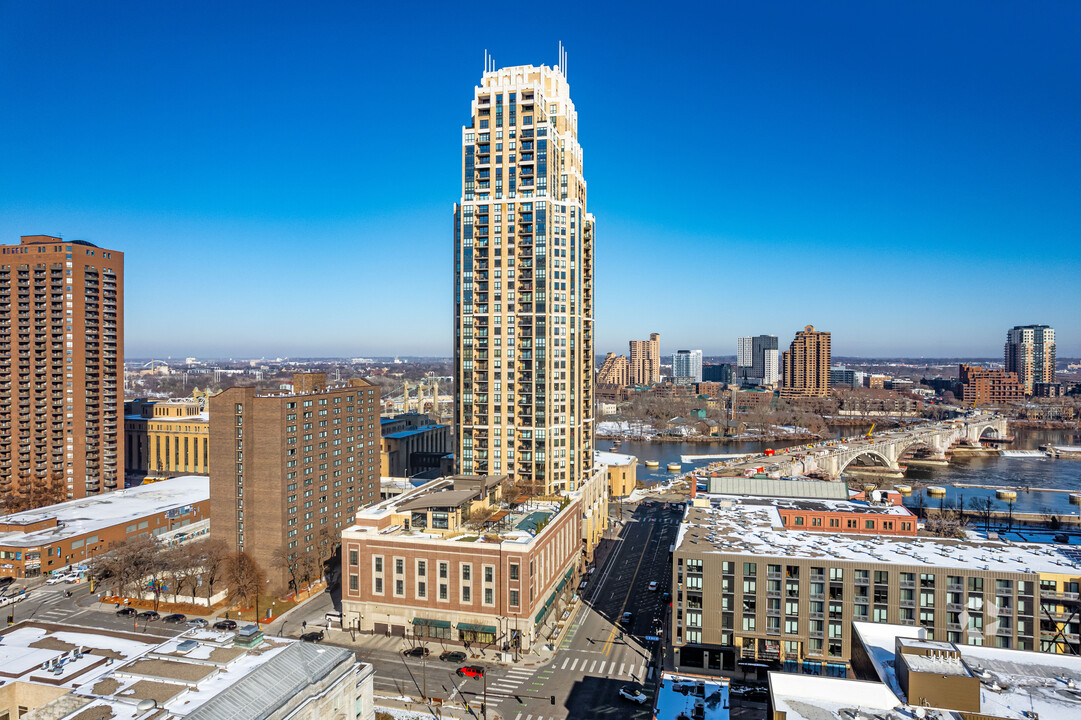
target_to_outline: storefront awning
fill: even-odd
[[[451,621],[430,619],[417,617],[412,620],[414,626],[424,626],[440,628],[451,628]]]
[[[457,625],[457,629],[462,631],[471,632],[493,634],[493,635],[497,632],[497,628],[494,626],[480,625],[482,624],[463,623],[459,622]]]

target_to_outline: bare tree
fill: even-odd
[[[319,553],[311,550],[300,553],[299,563],[301,578],[307,587],[310,594],[310,586],[323,576],[323,566],[322,559]]]
[[[194,543],[190,548],[190,552],[197,561],[202,570],[202,580],[208,589],[207,593],[208,603],[214,594],[214,586],[217,581],[222,578],[229,555],[229,549],[224,541],[214,538],[208,538]]]
[[[290,588],[295,592],[299,592],[298,580],[301,573],[301,563],[299,553],[290,551],[284,547],[278,547],[272,555],[272,561],[275,567],[284,570],[290,578],[289,583]]]
[[[117,542],[111,543],[107,552],[97,556],[91,562],[91,572],[98,582],[104,582],[113,586],[119,595],[127,595],[142,591],[146,586],[147,581],[154,579],[164,568],[162,547],[157,538],[147,535],[140,535]]]
[[[976,496],[969,499],[969,507],[977,514],[977,522],[982,519],[985,531],[989,531],[995,507],[995,501],[989,496]]]
[[[224,578],[236,599],[244,606],[255,604],[257,609],[258,598],[262,591],[266,580],[266,574],[258,564],[248,553],[241,551],[229,556],[225,565]]]

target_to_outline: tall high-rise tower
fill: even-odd
[[[783,353],[783,376],[780,391],[781,398],[816,397],[825,397],[829,395],[831,347],[831,337],[829,332],[816,331],[813,325],[807,325],[804,330],[797,333],[788,350]]]
[[[0,427],[5,428],[0,435],[0,496],[36,505],[77,498],[123,487],[123,298],[123,254],[81,241],[67,241],[54,236],[23,236],[19,245],[0,246]]]
[[[780,379],[778,348],[778,338],[773,335],[739,337],[737,351],[737,369],[740,380],[745,383],[755,385],[760,384],[767,385],[775,383]]]
[[[576,489],[593,465],[593,277],[594,217],[587,213],[582,149],[577,139],[577,117],[564,70],[566,62],[562,53],[560,66],[486,67],[472,100],[470,124],[462,128],[462,196],[454,208],[455,350],[455,405],[456,465],[465,474],[504,474],[540,493]]]
[[[672,374],[673,380],[676,384],[693,384],[702,382],[702,350],[678,350],[673,356]]]
[[[629,355],[630,383],[636,385],[651,385],[660,382],[660,360],[659,333],[651,333],[649,340],[629,340]]]
[[[1026,394],[1032,395],[1035,383],[1055,383],[1056,350],[1055,330],[1046,325],[1026,325],[1014,327],[1007,332],[1007,340],[1005,346],[1005,356],[1006,372],[1015,372]]]

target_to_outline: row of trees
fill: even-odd
[[[43,478],[21,475],[0,488],[0,513],[6,514],[26,511],[62,502],[67,499],[67,486],[64,478],[60,473],[54,472]]]
[[[265,585],[266,573],[246,552],[231,552],[222,540],[205,539],[174,547],[164,547],[156,537],[143,535],[111,544],[108,550],[90,561],[90,573],[95,582],[121,596],[139,597],[148,592],[155,593],[155,604],[162,594],[170,595],[174,603],[190,598],[194,605],[200,596],[209,600],[224,584],[237,599],[249,606]]]

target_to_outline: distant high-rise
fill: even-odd
[[[35,504],[79,498],[123,487],[123,310],[123,254],[80,241],[39,235],[22,237],[19,245],[0,246],[0,424],[5,428],[0,436],[0,494],[29,495]]]
[[[632,385],[651,385],[660,382],[660,358],[659,333],[650,333],[650,340],[631,340],[629,344],[630,358],[630,379]]]
[[[608,352],[597,375],[596,382],[597,385],[618,385],[623,386],[629,384],[629,362],[626,356]]]
[[[454,210],[455,347],[454,352],[456,465],[461,474],[502,474],[540,493],[577,489],[593,467],[593,392],[594,388],[593,283],[594,218],[587,212],[582,150],[577,138],[577,115],[563,68],[526,65],[486,70],[473,93],[470,124],[461,129],[462,195]]]
[[[677,384],[694,384],[702,382],[702,350],[678,350],[673,357],[673,381]]]
[[[803,331],[798,331],[789,349],[783,353],[783,375],[780,395],[784,398],[813,397],[824,397],[829,396],[831,347],[831,337],[829,332],[816,331],[813,325],[807,325]]]
[[[1054,329],[1046,325],[1027,325],[1014,327],[1007,332],[1007,340],[1005,346],[1005,370],[1016,374],[1027,395],[1033,395],[1035,383],[1055,383],[1056,346]]]
[[[754,385],[759,384],[768,385],[776,383],[780,378],[780,373],[777,336],[772,335],[739,337],[737,349],[737,373],[741,382]]]

